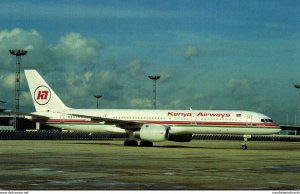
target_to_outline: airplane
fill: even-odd
[[[271,118],[263,114],[249,111],[229,110],[183,110],[131,109],[76,109],[66,106],[57,95],[36,70],[25,70],[25,74],[36,111],[30,114],[28,114],[30,118],[39,122],[56,128],[84,132],[124,133],[129,134],[129,138],[124,141],[124,146],[133,146],[152,147],[154,142],[170,141],[179,142],[191,142],[193,134],[228,134],[243,135],[244,139],[241,149],[247,149],[248,140],[253,135],[263,135],[279,133],[281,131],[280,126],[272,121]]]

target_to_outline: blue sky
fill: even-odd
[[[15,59],[9,55],[8,50],[14,48],[24,48],[29,50],[28,55],[23,58],[22,68],[35,68],[40,72],[68,106],[79,108],[92,108],[96,106],[96,101],[93,95],[100,92],[103,96],[100,105],[104,108],[151,108],[152,84],[146,76],[150,74],[161,74],[157,87],[158,107],[164,109],[185,109],[191,107],[195,109],[228,109],[249,110],[264,113],[282,123],[286,122],[287,114],[291,124],[297,111],[297,92],[292,85],[300,82],[300,15],[300,2],[296,0],[279,1],[273,0],[209,0],[137,0],[53,1],[0,1],[0,63],[1,67],[0,80],[0,99],[8,102],[6,106],[13,106],[14,87],[13,76]],[[22,76],[22,84],[21,111],[32,111],[33,107],[26,82]]]

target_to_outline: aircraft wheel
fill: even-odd
[[[125,146],[138,146],[138,142],[134,140],[125,140],[124,145]]]
[[[141,141],[140,144],[141,147],[152,147],[153,146],[153,142],[147,141]]]
[[[242,145],[241,149],[242,149],[246,150],[247,149],[247,145]]]

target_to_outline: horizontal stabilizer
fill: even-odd
[[[10,110],[7,110],[4,112],[15,115],[20,115],[25,117],[26,119],[26,116],[30,116],[32,120],[49,120],[49,117],[44,116],[30,113],[18,112]]]

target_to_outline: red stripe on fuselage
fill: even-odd
[[[137,122],[153,124],[168,125],[197,125],[202,126],[200,125],[207,126],[244,126],[263,127],[279,127],[279,125],[274,123],[255,123],[235,122],[201,122],[181,121],[151,121],[147,120],[149,121],[137,121]],[[52,119],[45,122],[46,123],[77,123],[79,124],[81,123],[88,124],[86,123],[95,124],[99,122],[93,122],[85,120],[77,120],[67,119],[69,120],[61,119]]]

